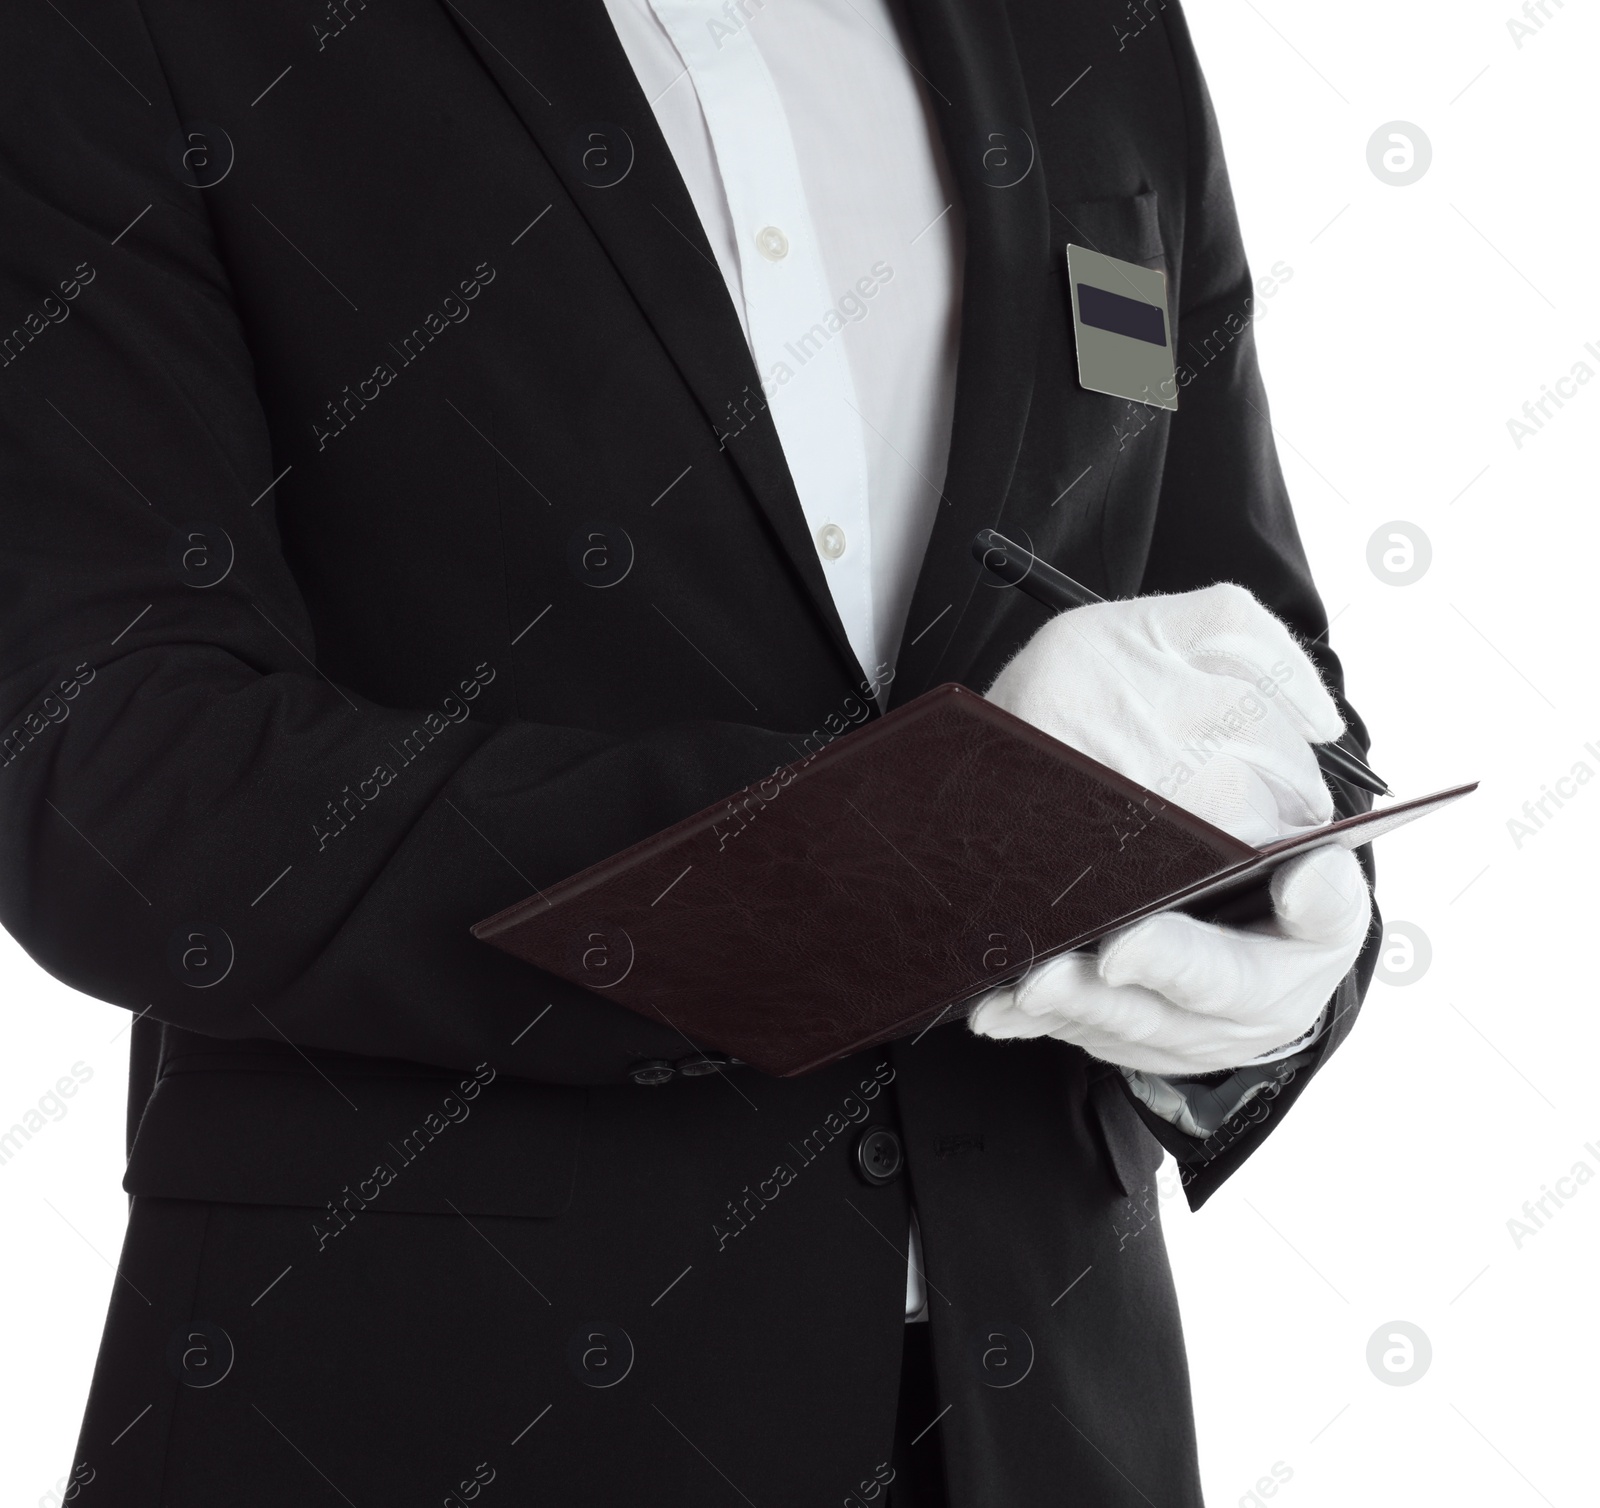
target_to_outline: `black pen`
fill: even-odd
[[[973,554],[996,578],[1018,587],[1043,606],[1060,612],[1106,600],[1030,552],[991,529],[984,529],[975,536],[972,546]],[[1335,743],[1312,746],[1318,765],[1323,771],[1376,795],[1393,795],[1386,782],[1359,759]]]

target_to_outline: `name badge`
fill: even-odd
[[[1080,386],[1086,389],[1175,412],[1178,388],[1169,316],[1165,273],[1070,244],[1066,248]]]

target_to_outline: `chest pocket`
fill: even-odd
[[[1065,248],[1069,243],[1144,266],[1165,268],[1167,260],[1159,216],[1158,196],[1152,189],[1136,195],[1088,201],[1052,203],[1050,219],[1050,271],[1066,284]]]

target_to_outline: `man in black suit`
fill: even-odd
[[[867,663],[862,614],[841,613],[784,415],[679,152],[603,4],[336,0],[325,12],[103,0],[73,9],[19,5],[1,22],[18,79],[0,109],[0,201],[5,207],[0,407],[4,555],[0,892],[6,926],[58,978],[133,1011],[128,1232],[75,1470],[106,1503],[634,1501],[1198,1504],[1200,1497],[1182,1340],[1151,1184],[1165,1141],[1197,1206],[1259,1145],[1349,1027],[1371,971],[1371,940],[1309,1046],[1257,1073],[1179,1082],[1187,1117],[1105,1061],[1056,1040],[998,1044],[952,1024],[795,1080],[770,1080],[473,940],[469,924],[791,762],[806,744],[950,679],[985,689],[1047,616],[1018,593],[987,588],[968,542],[997,526],[1112,598],[1242,583],[1298,635],[1337,697],[1342,684],[1276,464],[1249,326],[1253,299],[1212,114],[1181,14],[1014,0],[912,0],[893,14],[964,222],[947,459],[891,653]],[[1080,387],[1062,252],[1069,241],[1167,275],[1183,393],[1175,414]],[[927,1276],[927,1323],[908,1326],[902,1302],[914,1202]],[[707,31],[719,53],[761,7],[748,0]]]

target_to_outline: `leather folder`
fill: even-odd
[[[473,926],[475,937],[676,1030],[692,1050],[714,1049],[776,1076],[795,1076],[884,1041],[917,1034],[1030,966],[1152,913],[1181,906],[1204,916],[1259,892],[1271,870],[1291,856],[1328,843],[1354,848],[1470,793],[1470,784],[1342,820],[1259,848],[1243,843],[956,684],[946,683],[738,793]]]

